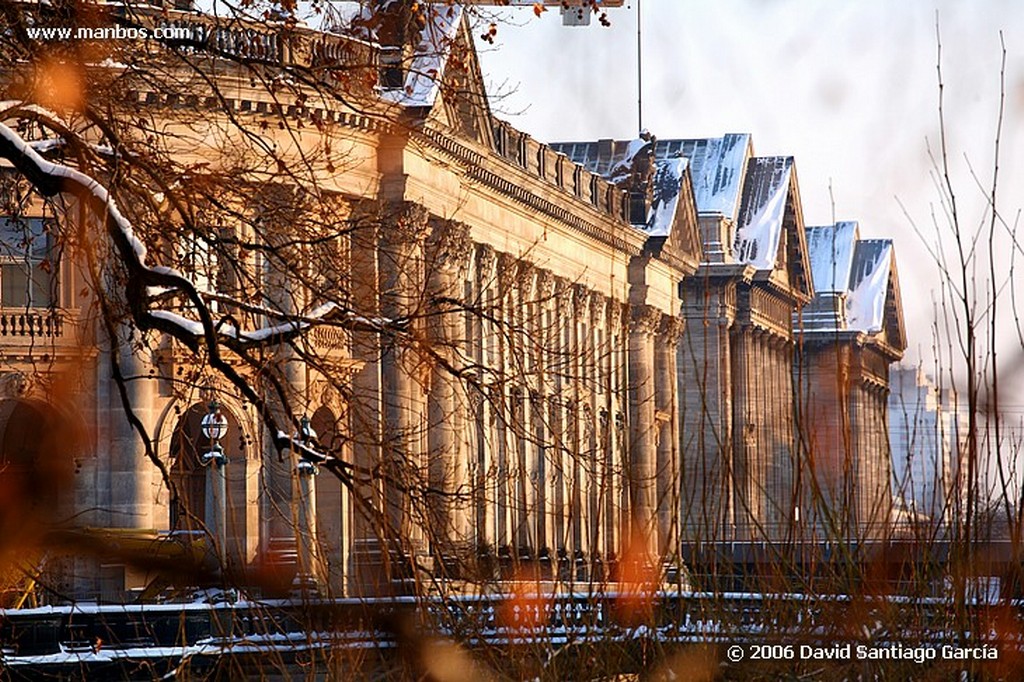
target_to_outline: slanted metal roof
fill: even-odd
[[[896,278],[893,242],[887,239],[860,239],[858,223],[844,220],[833,225],[807,227],[806,233],[815,294],[815,298],[803,313],[804,327],[809,330],[830,331],[852,331],[873,334],[885,330],[887,322],[892,326],[887,330],[893,338],[892,343],[898,348],[902,338],[902,323]]]
[[[846,304],[846,321],[849,329],[872,333],[882,331],[885,320],[885,308],[888,291],[893,248],[891,240],[885,239],[857,240],[852,264]]]
[[[684,176],[687,166],[687,159],[682,157],[659,160],[653,181],[653,200],[645,229],[650,236],[670,236],[680,199]]]
[[[793,161],[793,157],[756,157],[748,160],[746,176],[743,183],[741,200],[734,246],[734,254],[737,261],[751,265],[760,270],[770,270],[775,268],[781,235],[784,228],[786,206],[789,195],[790,177]]]
[[[655,159],[660,162],[682,155],[688,160],[694,191],[696,207],[700,214],[717,214],[735,220],[738,208],[740,192],[747,160],[753,155],[750,134],[727,134],[721,137],[690,139],[658,139],[655,145]],[[619,141],[606,139],[593,142],[562,142],[549,144],[553,149],[564,154],[590,171],[609,178],[616,166],[630,155],[632,141]]]
[[[812,226],[805,228],[814,289],[815,293],[846,293],[850,277],[856,243],[859,238],[859,229],[857,221],[842,221],[834,225],[820,226]]]

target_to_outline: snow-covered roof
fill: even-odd
[[[859,237],[858,223],[854,221],[842,221],[834,225],[820,226],[810,226],[806,228],[807,246],[815,293],[846,293],[856,244]]]
[[[806,233],[815,293],[815,299],[803,315],[806,328],[827,331],[845,330],[873,334],[881,331],[885,328],[891,281],[894,276],[894,254],[892,241],[887,239],[859,239],[858,223],[844,220],[833,225],[807,227]]]
[[[727,134],[721,137],[694,139],[659,140],[655,150],[656,158],[660,160],[681,154],[689,160],[697,210],[703,214],[718,214],[731,219],[736,217],[745,164],[751,155],[751,139],[749,134]]]
[[[893,248],[891,240],[883,239],[859,240],[854,253],[846,305],[847,328],[865,332],[878,332],[883,330]]]
[[[451,48],[462,19],[463,11],[460,5],[428,4],[425,10],[428,19],[420,34],[420,41],[410,62],[402,89],[383,90],[382,98],[407,107],[431,107],[436,100]]]
[[[790,177],[793,164],[793,157],[755,157],[748,161],[737,225],[734,247],[734,252],[737,262],[748,264],[759,270],[769,270],[774,269],[784,222],[786,206],[789,195]]]
[[[736,217],[746,161],[752,155],[750,134],[727,134],[716,138],[656,140],[655,156],[657,164],[681,156],[687,159],[693,184],[697,211],[702,214],[718,214],[732,219]],[[621,164],[636,153],[636,141],[616,141],[607,139],[593,142],[557,142],[550,145],[554,150],[565,154],[574,162],[597,174],[610,178]]]
[[[653,199],[645,230],[651,236],[668,236],[671,232],[680,200],[682,185],[687,165],[687,158],[677,157],[658,162],[653,181]]]

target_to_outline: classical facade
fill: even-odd
[[[312,581],[336,594],[413,590],[424,576],[489,580],[526,570],[552,580],[614,580],[624,550],[653,565],[679,541],[675,513],[668,501],[679,497],[680,431],[676,349],[683,330],[680,287],[697,270],[701,249],[690,181],[678,162],[658,175],[662,188],[647,199],[652,219],[631,225],[629,197],[623,190],[490,115],[466,22],[458,10],[429,10],[427,26],[384,25],[380,47],[297,28],[286,51],[273,26],[219,27],[210,19],[184,12],[143,13],[142,20],[192,30],[211,51],[195,68],[218,76],[218,89],[181,96],[144,79],[132,82],[128,105],[169,132],[162,142],[197,168],[217,167],[223,150],[209,141],[237,126],[260,133],[283,159],[315,166],[322,224],[342,224],[341,237],[317,234],[300,248],[329,242],[332,256],[310,252],[317,269],[275,268],[273,250],[236,244],[299,234],[308,217],[299,210],[302,179],[254,182],[249,206],[203,209],[220,226],[217,239],[165,244],[136,265],[147,275],[162,267],[161,256],[174,256],[229,334],[227,361],[207,357],[202,319],[189,304],[145,313],[146,323],[117,326],[122,350],[110,357],[110,332],[88,294],[81,257],[66,256],[68,295],[50,299],[30,288],[2,316],[7,416],[53,405],[56,362],[80,360],[76,405],[64,405],[89,427],[64,509],[86,536],[169,555],[215,550],[228,570],[241,574],[258,567]],[[315,66],[332,57],[380,65],[375,99],[356,106],[310,91],[307,103],[283,107],[274,92],[249,79],[247,57],[297,68]],[[168,582],[131,559],[82,556],[59,570],[68,594],[111,599],[154,594]],[[60,196],[25,202],[11,219],[21,233],[45,219],[71,226],[95,224]],[[299,340],[261,346],[270,370],[241,363],[249,343],[297,331]],[[331,144],[346,148],[344,171],[312,153]],[[346,297],[332,299],[333,316],[320,317],[323,278]],[[268,431],[264,408],[286,425],[306,416],[294,435]],[[233,373],[269,397],[265,407],[227,378]],[[269,326],[241,333],[250,306]],[[54,163],[70,162],[41,139],[32,142]],[[188,132],[199,124],[207,132],[194,144]],[[343,482],[320,467],[349,472]],[[50,366],[37,363],[45,345]]]
[[[830,226],[807,227],[807,241],[815,287],[815,298],[794,323],[799,329],[799,353],[793,369],[798,392],[800,435],[805,454],[802,474],[807,480],[801,502],[809,531],[816,536],[874,540],[886,537],[892,525],[889,436],[890,366],[901,358],[906,345],[895,254],[891,240],[860,238],[857,222],[840,222]]]
[[[852,237],[850,273],[840,280],[816,266],[820,228],[805,228],[793,158],[756,156],[748,135],[545,145],[493,117],[489,108],[467,23],[459,9],[392,4],[355,38],[277,24],[222,24],[192,12],[142,10],[133,20],[190,31],[189,64],[168,69],[163,83],[145,70],[165,56],[151,44],[135,66],[111,62],[95,66],[126,81],[121,104],[183,168],[179,182],[234,182],[236,196],[169,205],[175,182],[143,198],[158,216],[143,248],[131,227],[114,219],[106,193],[32,195],[26,178],[68,176],[73,157],[41,129],[26,127],[4,152],[22,165],[4,167],[7,195],[2,240],[11,257],[0,272],[4,459],[28,490],[51,442],[39,434],[79,431],[70,488],[62,493],[57,518],[83,537],[133,550],[51,561],[67,595],[109,599],[154,595],[174,581],[138,555],[202,557],[216,577],[232,574],[258,588],[294,584],[338,594],[401,592],[525,577],[563,583],[618,580],[623,560],[658,569],[678,562],[686,544],[801,538],[808,520],[807,476],[822,483],[826,505],[839,504],[841,488],[857,492],[852,523],[871,519],[889,469],[876,469],[888,364],[903,348],[892,249]],[[175,298],[151,283],[117,315],[99,305],[89,252],[46,253],[55,240],[79,227],[121,246],[132,279],[187,279],[195,295]],[[854,440],[809,438],[799,424],[805,399],[851,425]],[[882,324],[849,316],[863,282],[882,281]],[[857,462],[839,476],[822,463]],[[831,384],[841,354],[843,382]]]
[[[794,344],[793,315],[811,300],[812,290],[796,171],[791,157],[756,157],[749,135],[726,135],[720,138],[655,141],[654,156],[660,162],[679,157],[687,159],[702,242],[702,260],[696,275],[684,281],[681,313],[687,324],[678,349],[676,378],[680,397],[681,500],[678,506],[680,531],[690,543],[782,539],[791,533],[797,501],[794,479],[798,468],[791,374]],[[601,141],[557,145],[571,158],[593,170],[613,169],[615,158],[626,153],[628,142]]]

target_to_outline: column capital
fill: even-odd
[[[575,284],[572,289],[573,293],[573,302],[577,309],[583,308],[588,305],[591,296],[591,292],[584,284]]]
[[[685,321],[681,316],[673,315],[663,315],[660,321],[658,329],[658,334],[670,345],[677,343],[685,328]]]
[[[490,278],[493,269],[497,260],[497,252],[493,247],[487,244],[482,244],[478,247],[477,256],[477,275],[485,280]]]
[[[660,310],[653,306],[647,305],[635,305],[631,307],[630,324],[630,332],[644,334],[652,336],[657,333],[663,314]]]
[[[450,272],[462,272],[466,269],[473,246],[470,236],[470,227],[464,223],[452,220],[431,220],[432,226],[429,239],[429,244],[433,253],[433,262],[435,267]]]
[[[498,252],[497,257],[498,275],[498,284],[502,295],[506,294],[511,290],[515,283],[517,278],[519,267],[519,259],[505,252]]]
[[[385,241],[404,244],[409,243],[420,243],[424,241],[429,231],[429,210],[425,207],[414,202],[400,202],[388,205],[385,209],[385,222],[382,237]]]
[[[540,298],[547,300],[554,296],[555,288],[555,276],[548,270],[542,269],[538,271],[537,286],[537,293]]]

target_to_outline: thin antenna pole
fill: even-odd
[[[637,90],[638,88],[637,97],[638,133],[643,130],[642,84],[642,55],[641,10],[641,0],[636,0],[637,16],[636,14],[637,28]]]

